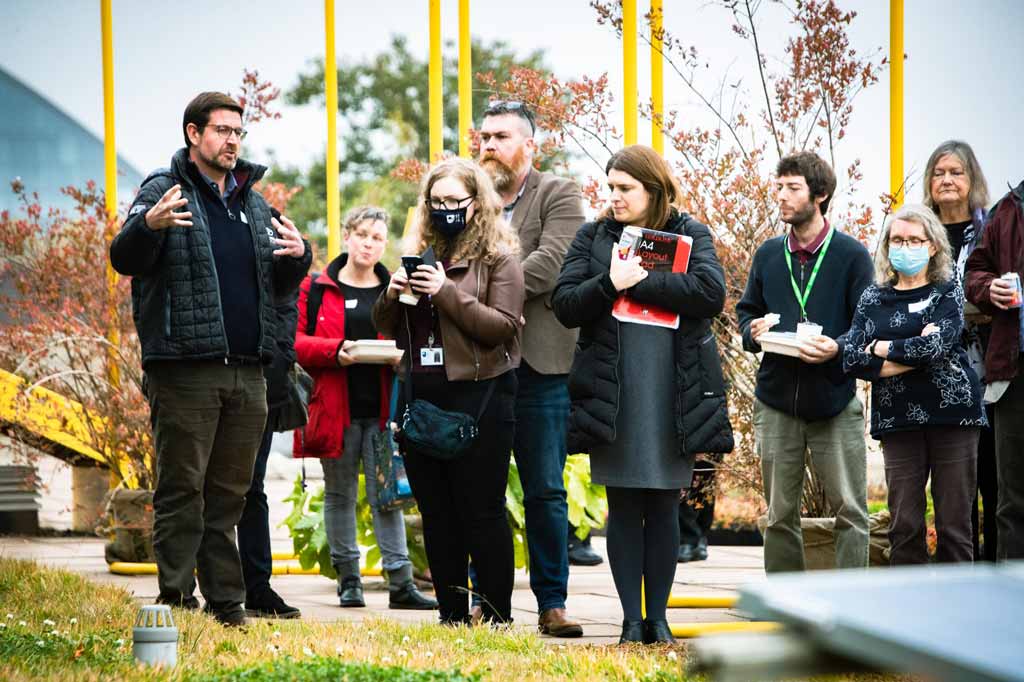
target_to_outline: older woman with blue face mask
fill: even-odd
[[[962,341],[964,296],[959,277],[955,276],[947,232],[931,210],[924,206],[904,206],[886,223],[876,255],[877,282],[863,291],[849,332],[841,338],[844,371],[872,382],[871,435],[882,442],[891,519],[889,534],[892,565],[928,562],[925,519],[927,486],[930,476],[938,542],[936,558],[940,561],[972,562],[971,512],[976,482],[976,462],[979,428],[986,424],[979,379],[969,363]]]

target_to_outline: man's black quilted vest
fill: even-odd
[[[132,276],[133,315],[142,348],[143,367],[152,361],[222,359],[235,349],[229,349],[225,309],[240,304],[235,300],[223,300],[217,274],[207,209],[187,169],[188,153],[183,148],[174,155],[171,168],[154,172],[144,181],[120,233],[111,245],[112,264],[119,273]],[[304,260],[285,258],[275,265],[270,235],[272,231],[270,207],[251,186],[266,172],[264,167],[239,161],[235,171],[245,179],[238,191],[239,209],[246,213],[255,270],[254,291],[256,297],[258,326],[255,349],[260,360],[269,364],[275,349],[276,316],[273,304],[277,286],[283,290],[294,288],[305,273],[310,257],[308,249]],[[192,213],[192,227],[174,227],[159,231],[148,230],[143,219],[144,213],[174,184],[181,185],[183,197],[188,198],[187,210]]]

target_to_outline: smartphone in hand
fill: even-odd
[[[407,277],[411,277],[416,271],[419,265],[424,265],[424,260],[421,256],[415,255],[403,255],[401,258],[402,266],[406,272]]]
[[[424,260],[421,256],[415,255],[402,255],[401,260],[402,266],[406,273],[407,277],[411,278],[416,271],[419,265],[423,264]],[[419,295],[414,292],[409,284],[399,295],[399,301],[404,304],[414,306],[418,304],[419,300]]]

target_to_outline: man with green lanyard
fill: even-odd
[[[757,340],[773,325],[776,331],[797,331],[798,324],[807,324],[812,334],[803,340],[798,358],[764,352],[757,377],[753,421],[768,510],[768,523],[764,540],[764,559],[767,573],[805,569],[800,518],[807,452],[835,515],[836,567],[866,567],[869,554],[866,500],[866,454],[862,404],[855,394],[855,381],[843,374],[838,338],[848,330],[861,293],[873,280],[873,265],[867,250],[855,239],[829,226],[825,216],[837,182],[829,165],[814,153],[802,152],[782,158],[777,167],[777,197],[781,220],[791,227],[785,235],[767,240],[756,252],[743,297],[736,307],[745,350],[758,354],[762,350]]]

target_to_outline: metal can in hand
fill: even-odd
[[[1015,272],[1010,272],[1002,275],[1001,279],[1007,282],[1013,289],[1013,298],[1008,307],[1013,308],[1020,308],[1022,304],[1022,294],[1021,281],[1019,275]]]

